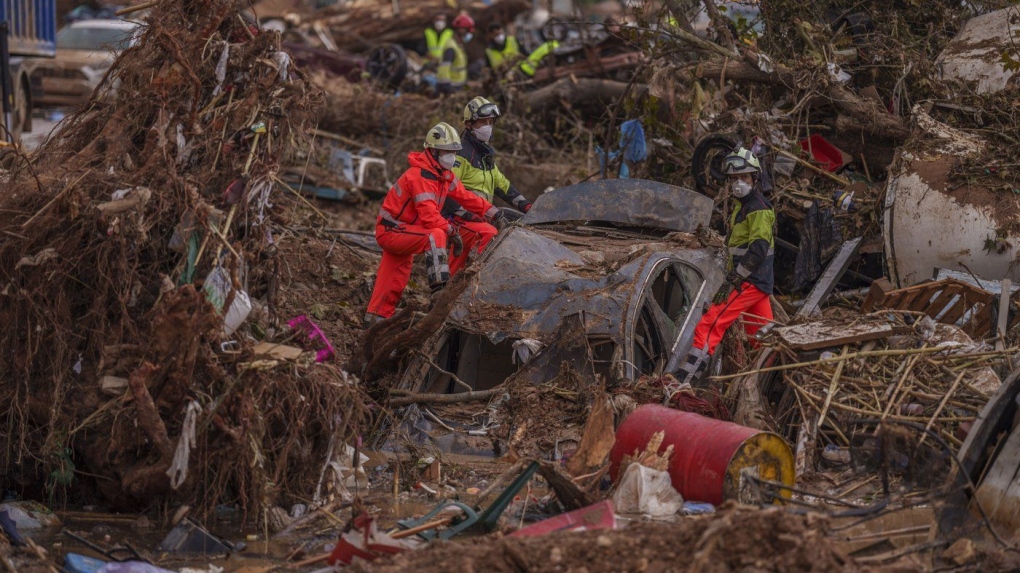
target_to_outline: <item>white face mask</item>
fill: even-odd
[[[473,33],[469,32],[464,35],[464,42],[466,43],[471,41],[473,37]]]
[[[496,36],[495,36],[494,40],[496,44],[504,44],[506,37],[504,34],[500,34]]]
[[[730,185],[731,191],[734,196],[738,198],[744,198],[752,191],[752,185],[743,180],[734,180]]]
[[[473,129],[473,133],[478,140],[484,143],[489,141],[492,135],[493,131],[493,125],[483,125],[483,126]]]
[[[445,169],[449,170],[453,168],[456,162],[457,157],[457,153],[446,153],[439,155],[438,160],[441,166]]]
[[[434,23],[434,28],[438,31],[443,31],[446,27],[446,21],[444,20],[439,20],[435,22]]]

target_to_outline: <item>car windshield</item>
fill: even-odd
[[[129,45],[132,35],[132,31],[128,29],[111,27],[69,27],[61,30],[56,39],[58,47],[64,49],[97,51],[102,50],[122,51]]]

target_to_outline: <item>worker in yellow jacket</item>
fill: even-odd
[[[468,61],[463,45],[472,40],[475,24],[471,17],[465,14],[459,14],[452,22],[453,33],[441,47],[441,54],[437,71],[437,93],[442,94],[449,94],[461,90],[466,83],[468,74]]]
[[[453,34],[453,30],[447,27],[446,14],[440,13],[434,19],[431,27],[427,28],[424,33],[426,45],[426,56],[429,61],[438,63],[441,57],[441,48]]]
[[[485,51],[487,60],[491,68],[498,73],[515,64],[522,58],[522,53],[517,40],[513,35],[507,35],[503,26],[497,22],[489,24],[488,33],[488,45]]]

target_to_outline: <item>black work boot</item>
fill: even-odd
[[[708,353],[701,349],[692,347],[680,369],[677,373],[681,384],[689,384],[693,386],[700,381],[708,369],[709,361],[711,357]]]

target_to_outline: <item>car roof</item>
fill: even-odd
[[[140,24],[133,21],[117,19],[91,19],[89,20],[82,20],[74,22],[69,25],[70,28],[100,28],[117,29],[132,30]]]

